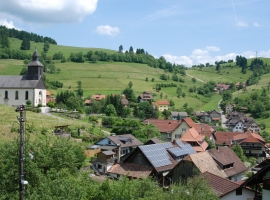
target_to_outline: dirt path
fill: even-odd
[[[187,73],[185,74],[188,76],[194,78],[199,81],[204,83],[206,82],[202,80],[190,75]]]

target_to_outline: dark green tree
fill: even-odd
[[[48,41],[46,41],[43,46],[43,51],[46,53],[49,51],[50,45]]]
[[[118,52],[121,53],[123,52],[123,46],[121,45],[120,44]]]
[[[83,94],[82,83],[83,82],[79,81],[76,83],[78,84],[77,89],[78,87],[77,94],[80,98],[81,97],[83,96]]]
[[[20,49],[23,50],[30,50],[30,40],[28,38],[24,38],[22,41]]]
[[[231,148],[233,150],[235,154],[239,157],[242,162],[245,162],[247,159],[241,146],[237,143]]]

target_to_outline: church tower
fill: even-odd
[[[32,60],[28,65],[28,69],[27,80],[39,80],[40,76],[43,76],[43,67],[44,67],[40,61],[39,60],[39,56],[37,50],[35,50],[32,56]]]

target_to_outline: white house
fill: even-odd
[[[208,182],[210,187],[214,193],[216,193],[220,200],[242,200],[253,199],[255,195],[255,191],[252,190],[252,189],[245,187],[243,187],[239,184],[235,182],[229,180],[225,178],[218,176],[207,171],[202,174],[202,175],[207,182]]]
[[[27,100],[31,101],[32,105],[37,106],[39,105],[46,106],[46,87],[43,78],[43,65],[39,62],[37,50],[35,50],[32,56],[32,61],[28,65],[28,71],[27,75],[21,76],[0,76],[0,104],[4,104],[12,106],[16,106],[18,105],[25,104]]]

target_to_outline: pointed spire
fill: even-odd
[[[37,51],[36,48],[32,56],[32,61],[38,61],[39,59],[38,60],[39,56]]]

